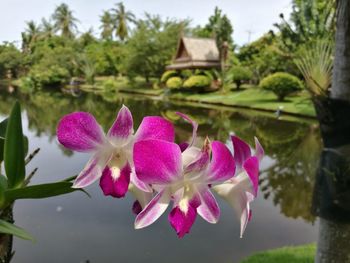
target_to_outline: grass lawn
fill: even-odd
[[[287,97],[285,101],[281,102],[277,102],[275,95],[271,92],[262,90],[258,88],[250,88],[242,91],[232,91],[225,93],[217,92],[200,94],[182,93],[178,92],[170,95],[170,98],[175,99],[192,101],[197,102],[210,103],[229,106],[240,106],[255,109],[261,109],[275,111],[281,106],[283,111],[299,115],[309,116],[311,117],[315,116],[315,111],[309,96],[306,92],[302,92],[295,95]]]
[[[293,247],[285,247],[256,253],[240,262],[242,263],[313,263],[316,249],[315,244],[309,244],[301,246]]]

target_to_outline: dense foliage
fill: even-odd
[[[264,78],[260,83],[260,87],[266,90],[269,90],[275,93],[275,94],[278,98],[279,101],[283,101],[286,96],[292,93],[302,89],[303,85],[301,81],[296,77],[290,74],[286,73],[279,72],[268,76],[268,77]]]
[[[166,87],[172,89],[177,89],[182,87],[182,83],[183,83],[181,78],[179,77],[173,77],[169,78],[166,82]]]
[[[240,66],[233,66],[229,72],[230,76],[232,80],[236,85],[236,89],[238,90],[243,82],[251,80],[253,75],[251,71],[248,68]]]
[[[185,89],[186,88],[202,88],[209,87],[211,83],[211,79],[207,76],[203,75],[196,75],[192,76],[185,81],[183,85]]]

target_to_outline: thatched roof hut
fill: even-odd
[[[220,58],[219,51],[215,39],[205,38],[182,37],[179,42],[176,54],[172,64],[166,67],[167,70],[196,69],[203,69],[220,68]]]

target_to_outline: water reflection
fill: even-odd
[[[255,135],[259,138],[267,153],[262,164],[264,171],[261,176],[261,192],[253,208],[254,218],[248,229],[243,240],[239,239],[238,223],[228,206],[221,202],[222,218],[217,226],[209,225],[201,221],[197,222],[192,234],[182,240],[178,240],[168,225],[166,218],[162,218],[159,223],[143,231],[134,231],[132,226],[133,216],[130,210],[132,198],[121,201],[103,197],[96,185],[89,189],[94,198],[90,200],[77,194],[36,202],[26,201],[16,204],[15,214],[18,224],[29,230],[39,239],[36,245],[20,241],[15,241],[16,262],[83,262],[88,259],[92,262],[109,262],[116,257],[122,262],[163,262],[170,253],[172,257],[165,262],[189,261],[212,262],[235,262],[254,251],[279,246],[316,241],[315,219],[310,212],[310,208],[314,176],[321,148],[319,132],[314,122],[310,121],[294,122],[286,119],[278,120],[268,114],[238,110],[214,109],[187,106],[133,96],[125,96],[115,93],[107,93],[51,92],[43,91],[33,94],[22,94],[17,91],[11,94],[4,90],[0,91],[0,115],[6,116],[16,98],[20,100],[25,111],[24,121],[32,148],[40,146],[44,149],[34,165],[41,168],[36,180],[40,182],[63,178],[78,172],[87,160],[87,156],[73,153],[57,145],[55,138],[56,123],[63,115],[73,111],[88,111],[95,115],[97,120],[106,129],[111,126],[118,108],[124,103],[132,110],[136,127],[144,115],[161,115],[175,123],[178,142],[186,141],[191,137],[192,129],[174,113],[181,111],[195,118],[200,125],[199,138],[211,137],[227,142],[229,133],[235,133],[252,144]],[[66,253],[57,253],[57,247],[63,250],[70,251]],[[64,207],[60,213],[56,211],[57,206]]]

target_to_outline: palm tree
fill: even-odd
[[[136,20],[134,14],[129,11],[126,11],[125,8],[124,4],[121,2],[116,4],[117,6],[118,7],[111,10],[114,12],[115,27],[116,31],[116,36],[120,38],[123,42],[128,35],[129,29],[128,22],[135,23],[136,23]]]
[[[41,25],[43,38],[48,39],[46,38],[51,38],[54,34],[55,29],[53,23],[52,25],[51,21],[44,18],[42,18]]]
[[[54,22],[54,26],[56,30],[61,32],[61,36],[69,38],[73,38],[74,34],[77,30],[77,25],[75,24],[79,21],[73,16],[73,11],[69,9],[68,5],[64,3],[63,3],[56,7],[56,8],[52,17],[52,18]]]
[[[25,32],[22,32],[22,50],[25,52],[31,50],[35,42],[36,42],[40,39],[41,35],[40,25],[39,27],[33,20],[26,22],[27,27],[25,30]]]
[[[113,38],[114,24],[113,17],[109,11],[104,11],[102,16],[100,16],[100,21],[102,24],[100,27],[100,29],[102,29],[101,35],[102,39],[108,40],[112,40]]]

